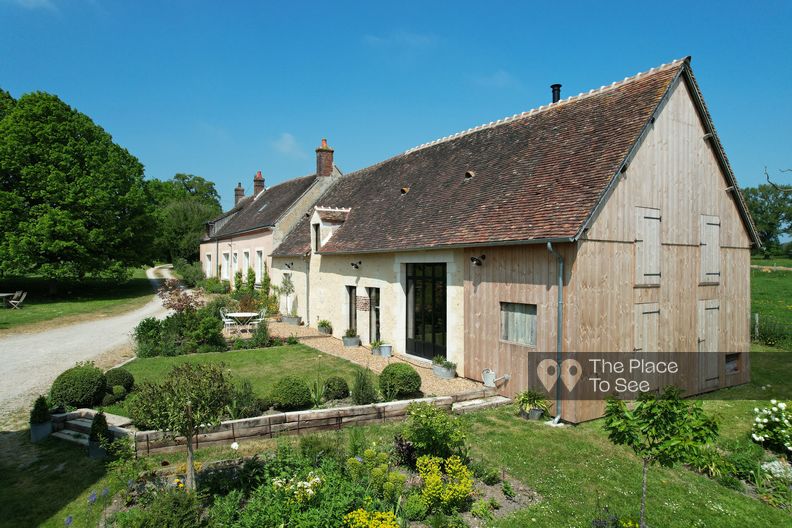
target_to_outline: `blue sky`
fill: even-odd
[[[370,165],[422,143],[548,103],[551,82],[563,83],[562,96],[574,95],[690,54],[694,69],[740,183],[744,186],[762,183],[765,164],[771,171],[792,166],[792,2],[521,2],[296,2],[283,5],[260,2],[178,2],[58,0],[0,0],[0,86],[16,97],[36,89],[51,92],[94,119],[144,163],[147,177],[166,179],[178,172],[196,173],[216,182],[226,208],[233,201],[233,187],[240,179],[250,193],[254,171],[262,170],[269,185],[315,171],[314,148],[327,136],[341,170],[347,172]]]

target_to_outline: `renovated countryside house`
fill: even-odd
[[[235,190],[235,204],[233,208],[207,223],[206,234],[200,245],[200,254],[205,275],[234,283],[236,271],[246,276],[248,268],[255,270],[257,285],[261,280],[265,267],[271,267],[271,253],[300,219],[300,214],[313,205],[316,199],[324,193],[341,174],[333,162],[333,151],[323,139],[321,147],[317,148],[317,169],[316,174],[290,180],[269,188],[265,187],[265,181],[260,170],[253,179],[253,195],[245,196],[240,182]]]
[[[687,58],[574,97],[559,99],[556,85],[552,104],[425,144],[370,167],[346,175],[332,184],[273,251],[273,283],[289,272],[295,286],[299,314],[310,326],[328,318],[337,337],[354,327],[365,343],[380,339],[393,344],[394,352],[427,359],[440,355],[456,363],[460,375],[481,381],[484,368],[509,377],[498,388],[508,397],[528,387],[532,352],[644,351],[725,352],[729,354],[701,354],[701,375],[688,380],[687,393],[693,394],[749,381],[749,249],[759,241]],[[601,400],[564,403],[561,418],[575,423],[601,415]]]

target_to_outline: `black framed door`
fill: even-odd
[[[445,263],[432,263],[428,264],[407,264],[407,330],[406,349],[409,354],[431,359],[437,355],[446,357],[446,341],[447,337],[446,320],[446,291],[447,287]]]
[[[372,343],[381,339],[380,324],[380,288],[368,288],[369,298],[370,320],[369,329],[369,342]]]
[[[347,291],[348,315],[348,329],[357,330],[357,313],[356,290],[356,286],[346,286]]]

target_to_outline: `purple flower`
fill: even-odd
[[[102,497],[106,497],[109,493],[109,489],[106,487],[104,488],[103,489],[101,495]]]
[[[97,493],[95,491],[91,493],[88,498],[88,502],[91,506],[92,505],[96,502],[97,497]]]
[[[65,520],[65,524],[66,526],[70,526],[72,524],[73,520],[73,519],[72,515],[68,515]]]
[[[357,461],[362,463],[363,462],[363,458],[359,456],[356,456],[355,458]]]

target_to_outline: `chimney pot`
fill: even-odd
[[[317,165],[316,175],[323,177],[332,175],[333,171],[333,156],[334,150],[327,145],[327,140],[323,138],[320,147],[316,149]]]
[[[265,190],[265,180],[263,176],[261,171],[259,170],[256,174],[253,180],[253,186],[254,191],[253,193],[255,197],[261,192]]]
[[[241,185],[240,181],[235,189],[235,205],[237,205],[244,197],[244,189]]]
[[[552,95],[552,103],[557,103],[560,99],[560,94],[562,85],[557,83],[551,85]]]

